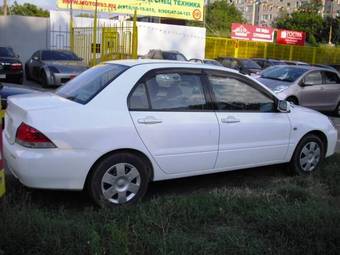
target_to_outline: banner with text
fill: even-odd
[[[257,41],[269,42],[273,42],[274,38],[274,29],[269,27],[254,26],[252,25],[246,24],[232,23],[232,30],[231,37],[234,39],[244,40]]]
[[[63,9],[69,9],[72,2],[72,8],[76,10],[94,11],[97,3],[97,7],[98,11],[120,14],[133,14],[136,9],[138,16],[149,16],[171,18],[188,20],[203,21],[203,16],[204,0],[96,0],[57,0],[57,7]]]
[[[282,30],[278,30],[277,33],[277,42],[278,44],[293,45],[297,45],[304,46],[306,35],[306,33],[304,32],[298,31]]]

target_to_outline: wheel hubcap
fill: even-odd
[[[105,198],[112,203],[117,204],[123,204],[128,202],[134,198],[140,189],[141,179],[139,172],[137,168],[130,164],[126,163],[119,163],[109,168],[104,174],[101,182],[101,186],[102,192]]]
[[[321,152],[319,144],[318,144],[315,142],[308,142],[303,148],[300,154],[300,165],[303,171],[308,172],[310,172],[314,170],[318,164],[320,160]]]

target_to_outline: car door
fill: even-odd
[[[156,70],[146,74],[136,86],[129,98],[129,105],[130,113],[138,133],[155,160],[163,171],[169,174],[181,174],[189,172],[205,171],[213,168],[216,161],[218,146],[219,129],[217,120],[214,111],[209,109],[206,97],[204,85],[202,79],[201,70],[171,69]]]
[[[340,79],[338,74],[334,72],[330,71],[323,71],[324,83],[322,86],[323,88],[321,93],[322,95],[326,100],[326,102],[323,106],[324,110],[333,111],[337,106],[340,101],[339,102],[340,96]]]
[[[304,76],[301,84],[301,88],[299,102],[301,105],[319,110],[323,110],[324,107],[327,103],[327,99],[322,96],[324,92],[323,81],[323,79],[321,71],[313,71],[308,73]]]
[[[207,77],[211,91],[212,97],[216,104],[216,113],[220,128],[219,151],[215,168],[220,169],[231,169],[252,167],[284,162],[286,158],[289,143],[291,128],[288,113],[281,113],[276,110],[276,98],[258,84],[251,80],[236,74],[208,72]]]

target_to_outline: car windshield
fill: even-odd
[[[261,69],[261,68],[255,61],[249,60],[241,60],[242,65],[246,68],[251,69]]]
[[[83,104],[85,104],[95,97],[98,94],[124,71],[129,67],[121,65],[105,64],[101,64],[89,69],[67,83],[55,92],[56,94],[67,99]]]
[[[0,57],[9,57],[11,58],[15,57],[15,53],[14,52],[11,48],[5,47],[0,47]]]
[[[72,52],[70,51],[43,51],[42,54],[42,60],[49,61],[55,60],[60,61],[78,61],[80,60],[78,56]]]
[[[170,52],[163,52],[163,58],[167,60],[172,60],[183,61],[187,61],[187,60],[182,54]]]
[[[306,72],[307,72],[307,69],[303,68],[297,68],[286,66],[282,67],[276,66],[275,67],[271,67],[263,71],[261,75],[261,78],[271,79],[276,80],[290,82],[294,82]]]

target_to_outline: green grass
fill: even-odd
[[[309,177],[294,177],[286,173],[285,167],[280,166],[242,171],[152,184],[145,200],[137,205],[110,210],[93,207],[84,193],[31,190],[24,188],[14,179],[8,179],[8,193],[0,204],[0,254],[153,254],[323,254],[340,254],[340,155],[336,155],[326,161],[318,173]]]

